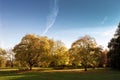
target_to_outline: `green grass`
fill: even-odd
[[[0,73],[0,80],[120,80],[120,71],[115,71],[102,69],[96,70],[90,70],[86,72],[82,70],[78,69],[73,69],[75,70],[43,70],[35,71],[37,70],[33,71],[21,72],[13,70],[12,71],[8,70],[1,70]]]

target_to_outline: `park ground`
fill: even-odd
[[[70,69],[60,70],[44,69],[38,69],[40,70],[35,69],[31,71],[19,71],[16,69],[0,69],[0,80],[120,80],[120,71],[116,71],[118,70],[114,71],[109,69],[98,69],[94,70],[90,69],[87,71],[85,71],[81,69]]]

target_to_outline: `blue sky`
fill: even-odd
[[[73,42],[82,36],[87,35],[89,35],[95,38],[98,44],[104,46],[106,49],[108,41],[112,38],[112,37],[117,27],[120,20],[120,0],[0,0],[0,46],[6,49],[7,48],[13,47],[18,43],[19,43],[21,39],[24,35],[29,33],[33,33],[37,35],[47,36],[56,40],[60,40],[64,42],[67,47],[69,48],[72,42]]]

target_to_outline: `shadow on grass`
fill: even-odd
[[[58,73],[54,72],[53,73],[49,72],[24,72],[22,73],[15,73],[17,74],[13,75],[13,78],[9,79],[10,80],[61,80],[60,75],[62,74],[58,75]],[[12,77],[12,75],[10,76]]]
[[[0,71],[0,76],[7,76],[16,75],[16,72],[18,71]]]

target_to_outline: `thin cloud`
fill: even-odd
[[[58,6],[58,0],[54,0],[54,4],[52,9],[51,10],[50,14],[49,14],[47,19],[46,28],[42,34],[43,35],[45,35],[48,31],[54,24],[57,16],[58,14],[59,9]]]
[[[103,24],[108,20],[108,16],[105,16],[101,23],[102,24]]]

